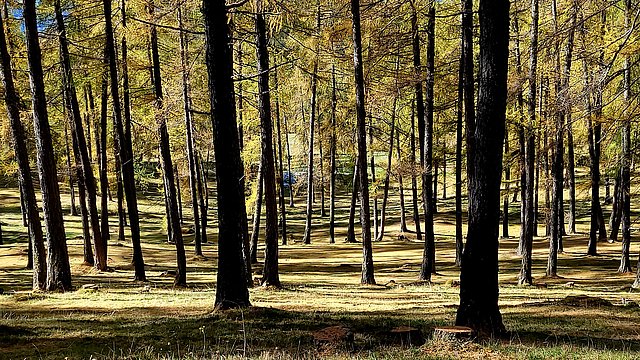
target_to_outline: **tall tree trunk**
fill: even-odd
[[[227,8],[224,2],[203,0],[202,11],[205,19],[206,51],[206,61],[208,73],[208,87],[210,91],[211,118],[214,131],[214,147],[216,155],[217,199],[219,226],[218,267],[215,306],[220,309],[250,306],[247,284],[245,264],[243,257],[243,214],[246,214],[244,192],[241,180],[243,176],[237,128],[233,81],[233,53],[229,47],[230,37],[228,25]]]
[[[263,197],[263,190],[264,178],[263,165],[261,161],[258,171],[258,177],[256,187],[256,196],[255,200],[254,209],[252,229],[250,245],[251,246],[250,250],[251,262],[253,263],[257,263],[257,252],[260,224],[261,213]]]
[[[369,147],[369,154],[370,158],[369,161],[371,172],[371,182],[375,187],[376,181],[376,172],[375,157],[373,149],[373,134],[372,117],[369,113],[368,123]],[[377,195],[377,191],[374,191],[373,198],[373,227],[374,231],[373,238],[376,241],[378,236],[379,230],[379,212]]]
[[[435,246],[433,216],[435,209],[435,205],[432,185],[433,157],[433,141],[434,137],[433,128],[434,98],[434,81],[435,35],[435,6],[432,2],[428,15],[428,24],[427,66],[425,124],[425,141],[423,157],[424,157],[423,166],[424,168],[422,177],[423,197],[423,204],[425,216],[425,240],[421,270],[419,278],[424,281],[431,281],[431,273],[435,273],[436,269],[435,264]]]
[[[287,118],[285,115],[284,120],[285,142],[287,153],[287,175],[289,194],[289,207],[295,207],[294,201],[293,192],[293,177],[291,165],[291,156],[289,138],[289,132]]]
[[[521,252],[522,257],[521,268],[518,278],[519,285],[532,285],[533,281],[532,276],[532,250],[535,222],[534,195],[535,150],[536,100],[537,81],[538,47],[539,5],[538,0],[531,0],[531,18],[529,66],[529,75],[528,73],[529,89],[527,102],[528,114],[528,122],[526,130],[527,139],[525,153],[525,181],[523,184],[526,189],[525,195],[522,199],[525,211],[522,235],[523,241]]]
[[[202,242],[200,224],[200,219],[197,184],[197,167],[195,157],[195,150],[194,129],[190,103],[189,67],[188,48],[189,45],[186,33],[180,30],[180,51],[182,71],[182,90],[186,135],[187,157],[189,168],[189,182],[191,198],[191,204],[193,216],[195,234],[194,238],[195,256],[203,256],[202,249]],[[179,25],[181,29],[183,26],[182,5],[178,9]]]
[[[359,167],[358,162],[359,160],[356,154],[352,184],[352,190],[351,194],[350,207],[348,219],[348,224],[346,242],[349,243],[356,243],[355,230],[355,219],[356,203],[358,198],[359,188],[359,180],[358,171]]]
[[[61,206],[56,164],[49,122],[42,64],[42,58],[38,35],[38,27],[35,0],[24,0],[23,4],[24,34],[25,32],[32,100],[33,118],[40,183],[46,235],[47,239],[47,271],[46,290],[71,290],[72,286],[70,268],[62,210]]]
[[[472,145],[468,150],[469,178],[469,223],[467,241],[464,249],[460,280],[460,305],[457,311],[456,325],[471,327],[482,335],[499,335],[504,333],[505,329],[498,306],[498,234],[501,170],[502,155],[505,125],[507,86],[508,54],[509,34],[509,0],[481,0],[479,8],[480,30],[480,69],[477,121],[471,124],[472,136],[468,141]],[[465,16],[472,15],[465,10]]]
[[[208,214],[208,209],[209,197],[206,173],[202,158],[196,152],[195,156],[197,175],[198,188],[200,211],[201,244],[204,244],[208,242],[207,234]],[[240,218],[246,219],[246,206]],[[242,184],[243,194],[244,196],[244,184]],[[245,234],[244,233],[243,238],[244,240]]]
[[[359,195],[361,207],[360,216],[360,220],[362,228],[363,257],[361,283],[364,284],[375,284],[372,250],[370,220],[369,196],[366,154],[367,154],[366,133],[366,121],[364,79],[362,57],[362,44],[360,24],[360,5],[359,0],[351,0],[351,10],[353,22],[352,27],[353,32],[354,64],[356,95],[357,132],[358,152],[358,161]]]
[[[159,155],[167,197],[168,216],[170,223],[171,238],[175,244],[176,252],[177,271],[174,280],[174,286],[186,286],[186,259],[180,221],[180,215],[178,198],[175,183],[174,168],[172,160],[170,143],[165,114],[159,51],[158,48],[158,39],[156,25],[151,25],[151,40],[154,76],[155,81],[154,86],[155,101],[154,106],[156,111],[155,116],[158,134],[160,140],[159,147]],[[154,20],[155,6],[152,0],[149,6],[149,15]]]
[[[317,89],[318,73],[319,51],[319,45],[316,48],[316,55],[313,66],[311,85],[311,112],[309,124],[308,151],[307,182],[307,197],[306,210],[305,227],[303,235],[303,240],[304,244],[311,244],[311,223],[312,219],[314,196],[313,192],[314,162],[314,138],[317,104]],[[320,0],[317,3],[317,9],[316,30],[319,34],[321,25],[320,14]]]
[[[11,60],[5,35],[4,22],[7,16],[5,12],[5,19],[0,18],[0,59],[2,70],[3,96],[9,119],[13,146],[18,167],[18,180],[21,191],[21,200],[24,204],[29,236],[29,261],[33,270],[33,279],[32,286],[34,290],[44,290],[46,285],[46,255],[44,245],[44,241],[38,207],[33,182],[26,143],[25,130],[20,118],[20,108],[21,100],[15,88]]]
[[[632,272],[629,257],[631,239],[630,228],[631,224],[630,220],[630,179],[631,153],[631,121],[630,114],[626,114],[629,118],[625,119],[622,130],[622,152],[621,156],[622,162],[621,177],[619,193],[622,196],[617,200],[622,200],[620,205],[622,218],[622,241],[623,245],[620,264],[618,272]],[[624,61],[624,98],[626,102],[630,104],[631,100],[631,57],[627,55]],[[625,27],[632,32],[631,17],[632,4],[631,0],[625,0]],[[636,275],[636,279],[633,284],[634,288],[640,287],[640,271]]]
[[[112,19],[111,0],[103,0],[104,8],[107,55],[109,66],[111,93],[116,129],[116,136],[118,140],[121,170],[123,186],[126,197],[127,206],[133,251],[133,260],[135,276],[135,280],[142,281],[146,281],[145,269],[140,240],[140,228],[133,162],[133,155],[131,139],[125,131],[125,125],[122,116],[122,110],[120,101],[118,69],[115,47]]]
[[[101,82],[101,97],[100,120],[100,135],[96,154],[99,160],[99,177],[100,183],[101,205],[101,233],[104,242],[108,244],[110,237],[108,203],[108,194],[109,190],[108,177],[107,141],[108,93],[108,73],[103,71]]]
[[[283,153],[281,132],[280,119],[280,99],[278,87],[278,71],[277,67],[274,71],[274,86],[276,95],[275,110],[275,114],[277,134],[278,158],[279,158],[277,171],[278,175],[276,178],[277,180],[279,192],[279,203],[281,231],[282,244],[287,245],[287,222],[285,202],[285,192],[283,184],[284,175],[283,164]]]
[[[411,116],[411,130],[410,145],[411,151],[410,156],[411,170],[411,179],[412,201],[412,208],[413,218],[417,240],[421,242],[422,238],[420,224],[420,219],[418,203],[418,194],[416,174],[417,170],[417,165],[415,157],[416,150],[415,141],[415,113],[414,109],[417,107],[412,105]]]
[[[177,196],[178,214],[179,221],[181,228],[184,224],[183,220],[182,203],[181,186],[180,184],[181,182],[177,164],[175,164],[174,167],[174,171],[176,187]]]
[[[72,122],[72,133],[78,149],[78,164],[81,168],[84,185],[84,190],[86,193],[86,203],[95,249],[95,267],[99,270],[103,271],[107,269],[107,243],[102,237],[96,198],[96,183],[88,152],[88,145],[85,139],[81,115],[74,82],[66,35],[65,25],[59,0],[55,1],[56,12],[56,16],[60,45],[61,60],[64,74],[63,79],[63,84],[65,89],[67,110]]]
[[[396,136],[397,167],[398,189],[400,205],[400,232],[403,234],[408,231],[406,220],[406,209],[404,189],[403,174],[404,169],[402,165],[403,162],[400,144],[400,132],[399,130]]]
[[[389,138],[389,149],[387,159],[387,164],[383,188],[383,196],[380,220],[380,227],[376,241],[382,241],[385,231],[386,213],[386,209],[388,201],[388,197],[390,181],[392,159],[393,155],[394,141],[396,121],[396,116],[397,96],[394,96],[394,99],[392,107],[392,111],[391,126]]]
[[[68,183],[70,192],[70,216],[77,216],[76,198],[74,180],[74,176],[72,171],[71,156],[71,150],[69,144],[68,126],[67,128],[66,124],[64,128],[65,132],[65,151],[67,170]]]
[[[78,182],[78,187],[80,206],[81,221],[83,236],[83,256],[84,264],[92,266],[95,266],[94,255],[92,248],[89,220],[89,215],[87,207],[87,190],[85,187],[84,175],[82,171],[82,167],[79,165],[81,162],[80,150],[75,137],[73,140],[73,149],[75,160],[75,164],[74,168]],[[69,101],[65,99],[65,101]]]
[[[420,37],[418,26],[417,12],[415,2],[411,1],[412,12],[411,15],[412,41],[413,65],[414,75],[417,79],[414,85],[415,99],[415,115],[418,119],[418,136],[420,152],[419,153],[420,164],[423,166],[424,156],[424,119],[425,115],[423,93],[423,77],[421,68]],[[417,183],[415,179],[415,175],[413,175],[412,181],[414,208],[414,220],[416,227],[417,239],[422,241],[422,236],[420,228],[420,220],[417,202]],[[413,137],[415,137],[414,128],[415,120],[412,115],[412,131]],[[415,152],[415,144],[412,143],[413,154]],[[412,154],[413,163],[415,167],[415,158]],[[425,191],[423,187],[423,192]]]
[[[461,265],[463,249],[462,218],[462,172],[463,160],[462,155],[463,129],[464,99],[464,84],[465,56],[465,46],[464,29],[461,25],[460,46],[460,55],[458,67],[457,111],[456,126],[456,159],[455,182],[455,242],[456,246],[455,257],[455,263],[459,268]],[[461,24],[463,23],[464,13],[461,11]],[[464,9],[464,0],[462,0],[461,9]]]
[[[266,218],[265,219],[265,257],[263,271],[262,285],[280,287],[278,268],[278,219],[276,193],[276,180],[272,139],[273,141],[269,78],[269,56],[267,48],[266,23],[264,17],[264,6],[261,0],[256,0],[255,26],[256,30],[256,49],[258,79],[258,105],[261,128],[261,164],[263,176]]]
[[[614,243],[617,239],[620,227],[622,216],[622,204],[623,200],[621,190],[621,184],[622,180],[621,177],[622,169],[620,168],[617,172],[616,176],[614,180],[614,192],[612,200],[612,210],[609,221],[609,227],[610,231],[609,238],[609,242]]]
[[[331,121],[330,155],[330,230],[330,242],[331,244],[335,243],[335,208],[336,186],[336,175],[337,171],[336,164],[336,150],[337,145],[336,136],[336,119],[337,97],[337,93],[336,76],[335,65],[332,65],[332,98]]]

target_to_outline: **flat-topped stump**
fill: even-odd
[[[352,345],[354,341],[354,334],[351,329],[340,325],[332,326],[321,329],[313,333],[314,343],[317,345],[325,345],[329,344],[336,345]]]
[[[467,340],[473,338],[475,334],[474,330],[468,327],[460,326],[443,326],[434,328],[433,337],[435,339],[452,341],[450,340]]]
[[[390,330],[391,339],[394,343],[399,344],[403,346],[419,346],[424,344],[425,340],[421,330],[413,327],[405,326],[399,326]]]

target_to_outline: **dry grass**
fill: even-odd
[[[215,294],[216,236],[214,229],[210,229],[210,242],[204,246],[205,260],[192,257],[192,234],[186,237],[188,257],[188,289],[172,289],[170,279],[160,274],[174,265],[173,245],[165,243],[163,209],[156,196],[149,194],[141,200],[143,246],[149,284],[133,283],[130,262],[131,246],[111,242],[108,261],[113,272],[101,273],[82,265],[82,245],[78,217],[66,217],[74,285],[81,290],[65,293],[33,293],[29,290],[31,273],[23,268],[26,262],[26,239],[20,221],[16,189],[0,189],[0,218],[4,224],[6,245],[0,246],[0,286],[5,292],[0,297],[0,358],[88,358],[193,359],[248,356],[265,359],[330,357],[337,358],[469,358],[473,359],[550,358],[640,358],[640,296],[628,290],[634,275],[616,273],[620,244],[599,244],[600,257],[586,257],[588,219],[582,212],[578,228],[579,234],[565,237],[565,251],[559,258],[560,279],[544,279],[547,245],[545,238],[536,238],[534,252],[534,277],[539,286],[519,287],[515,285],[520,262],[514,251],[518,241],[514,237],[501,240],[500,257],[501,307],[505,323],[511,333],[506,339],[477,343],[438,343],[431,341],[419,348],[402,348],[389,344],[385,335],[393,326],[408,325],[420,328],[428,336],[434,326],[453,323],[459,290],[455,285],[459,270],[454,264],[452,199],[440,202],[436,221],[438,273],[429,286],[416,283],[422,252],[422,244],[416,241],[413,233],[405,234],[410,241],[399,241],[397,200],[392,198],[386,240],[374,243],[374,256],[377,286],[359,286],[361,245],[343,243],[348,200],[346,195],[339,198],[338,244],[328,245],[328,219],[317,219],[311,245],[297,244],[304,225],[302,200],[290,212],[288,225],[294,241],[280,248],[281,289],[255,288],[251,290],[252,309],[219,313],[211,312]],[[356,334],[355,348],[316,348],[311,339],[312,332],[323,327],[338,324],[349,326]],[[613,306],[571,304],[557,301],[571,295],[586,295],[609,300]],[[83,284],[98,284],[98,290],[82,290]],[[520,228],[514,223],[509,231],[516,236]],[[516,219],[518,204],[514,204],[512,218]]]

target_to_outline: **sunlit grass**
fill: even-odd
[[[437,273],[429,285],[417,283],[423,245],[410,233],[404,234],[410,241],[399,240],[397,193],[390,202],[385,241],[373,243],[377,286],[360,286],[361,244],[345,244],[348,203],[348,193],[339,197],[337,244],[329,245],[328,219],[315,214],[312,245],[300,244],[304,213],[303,199],[296,199],[298,206],[289,210],[290,245],[280,246],[280,271],[283,289],[254,288],[250,290],[253,308],[241,311],[214,312],[217,249],[215,225],[209,229],[209,241],[204,247],[205,259],[193,257],[193,235],[185,235],[188,262],[187,289],[172,289],[172,279],[160,275],[175,265],[174,245],[165,242],[163,204],[152,193],[141,197],[142,237],[148,283],[133,283],[130,245],[112,240],[109,250],[109,265],[113,271],[101,273],[82,265],[82,244],[79,218],[68,216],[68,194],[62,194],[75,291],[66,293],[34,293],[30,291],[31,273],[26,270],[26,234],[21,225],[16,189],[1,189],[0,194],[0,215],[5,233],[5,245],[0,246],[0,286],[5,292],[0,297],[0,359],[63,358],[197,359],[249,357],[265,359],[298,358],[415,358],[631,359],[640,357],[640,318],[639,295],[628,290],[634,274],[617,274],[620,244],[599,243],[600,257],[586,256],[588,222],[587,213],[579,213],[578,234],[565,237],[565,252],[559,256],[559,279],[544,279],[548,242],[542,237],[535,239],[533,276],[538,286],[520,287],[515,284],[521,260],[515,253],[519,228],[516,222],[519,203],[512,205],[511,238],[500,240],[500,302],[505,324],[511,332],[506,339],[477,343],[440,343],[430,340],[421,348],[402,348],[389,343],[385,334],[395,326],[408,325],[420,328],[428,337],[433,327],[453,323],[458,299],[458,269],[454,264],[454,233],[453,198],[438,202],[440,212],[436,217]],[[312,342],[312,332],[324,327],[339,324],[352,328],[356,334],[354,348],[318,348]],[[557,301],[570,295],[586,295],[609,300],[614,306],[572,306]],[[110,216],[112,235],[117,232],[116,216]],[[185,227],[189,224],[190,209],[185,205]],[[84,284],[97,284],[98,290],[82,289]],[[210,224],[215,224],[215,209],[209,211]],[[407,214],[408,227],[412,228],[411,216]],[[115,203],[110,203],[110,211],[115,214]],[[254,271],[261,271],[261,264],[255,264]],[[639,249],[633,244],[632,255]],[[545,234],[541,223],[539,234]]]

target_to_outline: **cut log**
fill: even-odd
[[[474,330],[468,327],[458,326],[443,326],[441,327],[437,327],[434,329],[433,338],[439,340],[451,341],[456,340],[468,340],[474,337],[475,333]]]
[[[420,346],[424,344],[425,340],[421,330],[412,327],[406,326],[400,326],[391,330],[391,339],[394,343],[399,344],[403,346]]]

